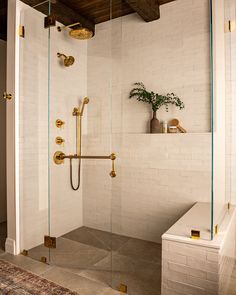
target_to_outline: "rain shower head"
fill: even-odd
[[[82,26],[80,22],[77,22],[77,23],[62,27],[58,26],[57,28],[58,32],[61,32],[63,29],[75,27],[76,25],[76,28],[70,30],[69,35],[73,38],[77,39],[78,40],[86,40],[90,39],[94,36],[94,32],[91,30],[87,28]]]
[[[86,28],[81,27],[77,29],[72,29],[69,33],[69,35],[73,38],[80,40],[87,40],[92,38],[93,36],[93,32],[90,30]]]
[[[57,55],[59,58],[62,57],[64,58],[64,61],[63,62],[66,67],[72,66],[74,64],[75,60],[76,59],[72,56],[66,56],[66,55],[61,53],[57,53]]]

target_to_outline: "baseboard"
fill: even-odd
[[[5,251],[10,254],[16,255],[16,245],[15,240],[11,239],[12,238],[7,238],[5,244]]]

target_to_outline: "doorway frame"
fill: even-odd
[[[7,35],[7,73],[6,92],[12,94],[12,99],[6,102],[6,145],[6,149],[7,153],[6,157],[7,163],[7,170],[6,174],[7,178],[7,237],[5,247],[6,252],[15,255],[20,254],[20,205],[19,182],[19,136],[19,96],[20,89],[19,80],[20,58],[20,38],[18,32],[20,24],[20,18],[21,12],[24,8],[24,4],[18,0],[8,0],[8,19],[7,24],[8,28]]]

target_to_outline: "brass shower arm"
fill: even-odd
[[[115,167],[115,163],[116,157],[115,153],[110,154],[112,155],[106,156],[90,156],[76,155],[78,154],[72,155],[66,155],[62,152],[59,151],[54,154],[54,162],[57,164],[62,164],[64,163],[64,159],[95,159],[102,160],[107,159],[112,161],[112,172],[111,170],[110,175],[112,178],[116,177]]]
[[[59,57],[60,57],[64,56],[62,57],[67,58],[69,57],[62,53],[57,53],[58,58]]]
[[[57,30],[60,32],[64,29],[73,27],[78,25],[82,25],[81,24],[80,22],[78,22],[65,26],[61,26],[63,27],[59,26],[58,25]]]

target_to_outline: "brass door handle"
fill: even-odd
[[[12,98],[12,94],[4,92],[3,95],[3,99],[7,100],[11,100]]]

